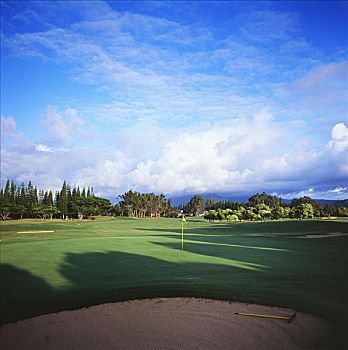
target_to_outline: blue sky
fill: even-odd
[[[318,198],[346,198],[348,171],[347,86],[348,2],[272,2],[186,2],[20,1],[2,1],[1,6],[1,144],[1,176],[18,182],[31,180],[41,188],[58,188],[65,178],[71,185],[94,186],[97,194],[112,198],[130,188],[141,191],[161,192],[170,195],[186,193],[225,192],[244,194],[265,191],[287,197],[307,195]]]

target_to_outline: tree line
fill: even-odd
[[[117,216],[124,216],[140,218],[151,217],[159,217],[163,216],[168,217],[173,216],[177,216],[177,212],[176,208],[173,208],[170,199],[166,199],[164,195],[162,194],[157,195],[153,193],[142,193],[135,191],[130,190],[119,196],[118,195],[119,202],[113,209],[113,214]]]
[[[108,215],[136,217],[136,218],[170,216],[176,216],[181,209],[172,207],[170,199],[166,199],[163,194],[157,195],[153,193],[141,193],[130,190],[117,197],[118,203],[114,205],[107,199],[98,197],[94,194],[93,187],[81,188],[78,186],[72,188],[64,181],[60,190],[56,191],[54,195],[52,191],[48,191],[40,190],[29,181],[27,185],[23,183],[18,186],[12,181],[7,180],[5,186],[0,189],[0,215],[3,220],[10,219],[35,218],[48,219],[59,218],[64,219],[75,218],[84,219],[82,218],[92,219],[96,216],[100,215],[104,216]]]
[[[106,215],[111,208],[111,204],[108,199],[100,198],[95,196],[92,188],[84,188],[80,189],[79,186],[71,189],[65,180],[63,183],[62,188],[53,195],[52,190],[48,191],[40,190],[33,186],[30,180],[26,186],[24,183],[18,186],[12,181],[7,180],[4,188],[0,188],[0,215],[3,221],[9,218],[15,219],[30,218],[35,218],[39,217],[43,219],[50,218],[60,218],[64,219],[71,218],[90,218],[94,215]]]
[[[98,215],[126,216],[135,218],[156,217],[178,217],[179,214],[198,216],[203,214],[205,219],[212,221],[219,220],[233,221],[246,220],[272,220],[286,218],[296,218],[301,219],[317,217],[348,216],[348,201],[342,201],[343,206],[323,205],[307,196],[299,198],[295,198],[288,204],[283,203],[280,197],[270,195],[265,192],[251,196],[246,203],[227,201],[215,201],[211,199],[206,200],[200,195],[193,196],[187,204],[175,207],[163,194],[145,193],[130,190],[117,197],[117,204],[112,205],[110,200],[95,196],[93,187],[81,188],[77,186],[72,188],[64,181],[60,190],[54,192],[37,189],[30,180],[26,186],[23,182],[19,187],[12,181],[7,180],[4,187],[0,189],[0,215],[3,220],[10,219],[33,218],[50,219],[57,218],[66,219],[70,218],[91,219]]]
[[[229,201],[222,201],[216,202],[208,199],[205,204],[206,211],[204,218],[210,221],[221,220],[232,221],[249,220],[253,221],[260,220],[274,220],[287,218],[300,219],[304,219],[317,217],[348,216],[348,210],[347,206],[335,207],[331,204],[323,206],[321,203],[308,196],[292,199],[289,204],[283,203],[280,197],[269,195],[264,192],[260,194],[258,193],[250,197],[246,203],[241,203]]]

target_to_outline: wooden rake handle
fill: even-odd
[[[264,314],[245,313],[235,313],[235,314],[243,316],[249,316],[256,317],[267,318],[276,319],[285,320],[289,323],[294,319],[296,315],[296,310],[293,315],[289,317],[283,316],[272,315]]]

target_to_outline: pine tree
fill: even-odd
[[[33,205],[35,208],[38,204],[38,191],[36,187],[34,187],[33,195],[32,197]]]
[[[45,205],[45,200],[44,202],[45,196],[45,192],[43,190],[39,190],[39,194],[38,203],[41,205]]]
[[[16,186],[13,181],[12,179],[11,183],[10,192],[10,201],[11,205],[15,205],[16,190]]]
[[[31,216],[34,205],[33,204],[33,194],[34,190],[31,181],[29,181],[26,190],[26,210],[28,215]]]
[[[22,219],[23,218],[23,214],[27,211],[27,202],[25,185],[22,181],[20,188],[20,192],[18,200],[18,210],[20,214],[20,218]]]
[[[42,204],[44,205],[48,205],[48,193],[46,190],[43,195]]]
[[[60,206],[60,195],[59,191],[56,191],[55,196],[55,205],[59,210]]]
[[[60,198],[59,205],[59,210],[61,211],[63,219],[65,219],[68,212],[68,190],[67,186],[66,181],[64,181],[62,187],[59,197]]]
[[[4,191],[3,196],[3,203],[7,205],[10,204],[10,196],[11,198],[10,191],[10,183],[8,179],[6,182]]]
[[[70,217],[73,216],[72,211],[72,194],[71,192],[70,187],[71,186],[67,185],[67,213]]]
[[[52,206],[54,205],[53,200],[53,196],[52,191],[49,191],[47,201],[47,205]]]
[[[20,204],[20,197],[21,189],[19,185],[16,189],[15,199],[15,203],[16,205]]]
[[[10,183],[8,179],[6,182],[4,192],[3,190],[1,194],[0,209],[0,215],[2,219],[2,220],[6,220],[11,214],[13,210],[13,203],[11,203],[11,198]]]
[[[72,193],[71,195],[71,190],[69,185],[67,185],[67,196],[68,202],[71,201]]]

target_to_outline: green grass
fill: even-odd
[[[344,334],[343,330],[348,320],[348,236],[319,239],[295,239],[291,237],[308,233],[348,232],[348,221],[343,219],[330,221],[315,220],[305,221],[285,221],[254,223],[214,224],[189,218],[186,230],[185,252],[181,252],[181,222],[176,219],[106,219],[93,221],[50,221],[30,220],[1,222],[1,274],[2,324],[41,314],[106,302],[160,296],[193,296],[242,301],[287,307],[306,312],[325,318],[334,326],[342,341]],[[21,234],[16,232],[54,229],[55,233],[29,233]]]

